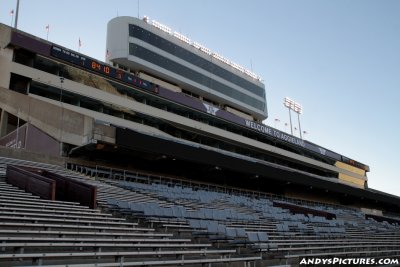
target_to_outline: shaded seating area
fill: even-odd
[[[336,218],[335,214],[324,211],[314,209],[290,203],[283,201],[276,200],[273,202],[274,206],[290,210],[293,214],[302,214],[307,215],[311,214],[311,215],[325,218],[329,220],[331,220]]]

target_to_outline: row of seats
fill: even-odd
[[[246,253],[261,251],[264,260],[280,259],[280,263],[294,263],[300,256],[321,255],[354,255],[355,249],[364,255],[379,256],[379,255],[394,256],[400,250],[399,225],[375,221],[371,219],[366,220],[362,212],[353,208],[341,207],[319,204],[302,204],[306,207],[317,210],[328,211],[336,215],[336,219],[328,219],[310,214],[294,214],[289,210],[274,206],[274,202],[278,200],[272,197],[250,196],[238,195],[231,191],[229,193],[223,192],[207,191],[205,187],[176,186],[172,183],[162,184],[147,183],[143,176],[138,179],[144,183],[122,183],[118,180],[102,179],[93,180],[87,177],[61,168],[56,170],[76,179],[80,179],[98,186],[98,201],[101,207],[109,209],[119,214],[136,220],[143,226],[149,227],[154,222],[158,222],[153,230],[152,234],[164,226],[163,230],[174,234],[175,239],[185,239],[180,236],[180,231],[189,230],[191,239],[196,239],[196,243],[204,242],[214,248],[219,247],[228,250],[234,248]],[[285,199],[279,198],[280,201],[299,204],[291,199]],[[118,203],[125,203],[125,207],[119,207]],[[145,210],[151,213],[145,214]]]
[[[191,266],[196,264],[213,265],[228,264],[232,262],[240,262],[245,264],[259,260],[261,256],[240,254],[234,249],[213,247],[211,242],[195,242],[190,238],[181,238],[171,231],[158,231],[147,224],[139,224],[103,211],[99,209],[90,209],[77,203],[45,200],[23,191],[6,183],[4,177],[7,164],[13,164],[41,168],[89,183],[98,185],[98,193],[102,196],[102,188],[115,188],[104,183],[85,178],[61,167],[14,159],[0,158],[0,223],[0,266],[25,266],[29,265],[54,266],[152,266],[168,265],[170,266],[185,265]]]
[[[128,189],[134,194],[151,196],[153,205],[160,209],[171,209],[173,217],[182,219],[188,219],[190,225],[194,230],[198,229],[202,222],[193,222],[194,218],[204,220],[202,229],[211,233],[210,227],[205,227],[204,224],[211,224],[206,220],[215,220],[214,229],[217,228],[219,233],[233,240],[239,236],[247,241],[241,244],[252,244],[252,248],[258,248],[266,253],[263,257],[271,252],[281,252],[282,259],[298,258],[305,253],[322,253],[327,250],[331,251],[333,256],[337,252],[351,254],[355,245],[359,246],[358,250],[364,250],[374,255],[374,249],[399,248],[399,242],[393,242],[400,236],[398,224],[380,223],[370,220],[366,220],[362,212],[353,208],[311,205],[304,206],[315,210],[328,211],[336,215],[336,219],[328,219],[310,214],[294,214],[287,210],[274,206],[274,198],[255,198],[218,192],[208,192],[203,189],[196,189],[185,187],[157,184],[147,184],[127,182],[118,182],[105,179],[104,181],[124,189]],[[232,211],[237,213],[252,214],[250,218],[230,218]],[[152,213],[150,217],[158,216],[163,218],[165,214],[161,211]],[[268,238],[256,239],[254,233],[264,235]],[[379,235],[367,236],[372,229],[377,231]],[[146,202],[132,204],[146,206]],[[364,227],[369,224],[375,227]],[[346,242],[353,245],[346,246]],[[172,217],[170,212],[167,217]],[[264,241],[265,247],[261,246]],[[220,216],[215,214],[225,214]]]

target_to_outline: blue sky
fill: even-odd
[[[148,16],[170,27],[229,59],[259,74],[264,80],[266,88],[269,116],[265,123],[274,127],[274,119],[279,118],[278,128],[285,130],[284,123],[289,121],[288,111],[283,106],[283,99],[287,96],[304,105],[301,120],[302,129],[307,131],[306,139],[361,162],[369,165],[372,171],[368,174],[370,187],[400,196],[399,154],[400,148],[400,1],[342,0],[333,1],[307,0],[217,0],[188,1],[184,0],[140,0],[138,9],[138,0],[97,1],[93,0],[78,1],[74,0],[65,1],[44,0],[36,1],[20,0],[19,29],[46,39],[46,24],[50,25],[49,41],[61,44],[69,48],[78,50],[78,38],[82,40],[81,52],[104,61],[107,22],[115,16]],[[16,0],[0,0],[0,22],[9,25],[11,20],[9,13],[16,5]]]

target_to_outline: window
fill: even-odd
[[[265,102],[254,98],[248,95],[238,91],[226,85],[212,79],[189,68],[181,65],[176,62],[164,57],[157,54],[145,48],[135,44],[130,43],[129,50],[129,54],[147,61],[179,75],[187,78],[195,82],[203,85],[214,90],[239,101],[255,108],[259,110],[264,111]]]
[[[177,57],[201,68],[232,83],[261,97],[265,97],[265,89],[262,87],[250,82],[243,78],[197,55],[154,34],[135,25],[130,25],[129,30],[129,36],[137,38],[147,43],[165,51]]]

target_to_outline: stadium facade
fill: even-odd
[[[139,169],[208,182],[212,182],[311,200],[317,200],[366,208],[396,210],[399,206],[399,198],[368,188],[367,179],[368,166],[331,150],[265,125],[261,121],[267,117],[267,106],[265,96],[265,87],[258,76],[234,63],[158,23],[129,17],[119,17],[109,21],[107,36],[107,64],[72,50],[1,24],[0,82],[1,98],[0,145],[25,149],[33,149],[38,152],[69,157],[111,162]]]
[[[261,121],[267,117],[267,108],[265,96],[265,87],[257,75],[230,61],[196,42],[192,42],[186,37],[155,21],[150,22],[147,18],[143,20],[130,17],[118,17],[113,19],[108,23],[107,38],[108,61],[121,68],[136,71],[138,76],[145,78],[154,83],[161,84],[168,89],[180,92],[184,91],[194,96],[199,97],[202,101],[210,103],[249,118]]]

